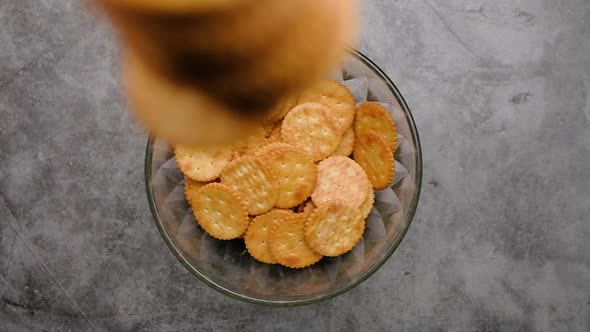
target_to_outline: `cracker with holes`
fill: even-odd
[[[314,251],[324,256],[339,256],[351,250],[360,240],[364,231],[365,225],[365,221],[361,216],[358,207],[356,207],[349,202],[344,200],[330,200],[319,205],[310,216],[307,221],[305,227],[305,239],[310,248]]]
[[[328,201],[338,199],[348,201],[357,208],[363,203],[366,197],[370,183],[363,169],[353,160],[347,157],[339,156],[333,156],[323,160],[318,164],[317,169],[318,173],[316,186],[311,196],[313,203],[317,206]]]
[[[397,127],[390,113],[382,106],[374,102],[363,102],[357,109],[354,124],[354,130],[357,137],[363,132],[368,131],[373,131],[382,136],[385,140],[393,152],[395,152],[397,148]]]
[[[228,186],[240,194],[244,201],[249,214],[254,215],[261,214],[271,209],[276,203],[278,196],[278,187],[276,178],[271,169],[260,158],[253,156],[243,156],[233,160],[223,170],[220,177],[222,183]]]
[[[272,255],[279,264],[292,268],[303,268],[314,264],[320,260],[322,256],[310,249],[305,240],[304,232],[308,214],[295,214],[292,216],[287,216],[275,221],[268,236],[268,243]]]
[[[395,163],[392,151],[390,147],[382,136],[372,131],[361,132],[357,138],[354,146],[353,155],[354,160],[361,166],[367,175],[373,187],[378,190],[384,189],[390,184],[393,179],[395,171]]]
[[[355,101],[354,97],[347,87],[336,81],[332,80],[323,80],[318,82],[302,92],[297,102],[302,103],[313,102],[320,103],[326,106],[330,109],[329,117],[333,120],[333,125],[340,136],[352,125],[355,114]]]
[[[270,251],[268,244],[268,234],[274,222],[283,217],[287,216],[294,215],[294,211],[279,209],[273,209],[263,214],[255,217],[250,223],[244,237],[246,248],[252,257],[261,262],[271,264],[277,263]]]
[[[264,160],[266,164],[270,166],[274,173],[278,182],[278,198],[274,206],[281,208],[289,208],[294,207],[307,199],[315,188],[317,172],[316,166],[310,158],[305,153],[294,148],[288,146],[274,149],[260,156]]]
[[[264,146],[260,148],[256,151],[254,155],[257,156],[261,156],[265,154],[270,153],[275,150],[280,150],[286,148],[294,148],[290,145],[285,143],[279,142],[275,142],[277,143],[271,143]]]
[[[177,145],[175,148],[175,157],[177,165],[182,172],[193,180],[202,182],[211,181],[219,177],[222,170],[231,160],[233,156],[233,148],[228,145],[210,145],[194,147],[183,145]]]
[[[284,118],[281,130],[281,135],[282,141],[291,145],[298,149],[302,150],[310,156],[313,161],[319,161],[330,155],[336,148],[339,142],[340,134],[332,126],[330,120],[325,114],[329,111],[327,107],[321,104],[315,103],[304,103],[293,108]]]
[[[184,189],[185,193],[186,200],[190,202],[190,197],[194,197],[196,196],[199,189],[208,184],[208,182],[200,182],[192,180],[192,179],[185,175],[184,178],[185,182],[184,186],[185,190]]]
[[[354,146],[355,138],[354,130],[353,129],[351,125],[345,132],[342,136],[338,145],[334,152],[330,155],[335,156],[349,156],[352,152]]]
[[[248,214],[245,206],[239,195],[229,187],[219,183],[211,183],[200,188],[194,197],[189,197],[189,202],[192,207],[195,218],[199,224],[208,234],[217,239],[226,240],[237,238],[243,234],[248,226],[249,222]]]

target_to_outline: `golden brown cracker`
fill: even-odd
[[[313,203],[317,206],[330,200],[339,199],[349,201],[358,208],[365,199],[367,194],[367,189],[371,185],[363,169],[353,160],[349,158],[341,156],[333,156],[325,159],[319,163],[317,168],[318,174],[316,186],[311,196]]]
[[[353,129],[351,125],[344,133],[336,149],[331,155],[334,156],[348,156],[352,153],[354,145],[355,139],[355,135]]]
[[[272,130],[267,138],[269,143],[276,143],[281,142],[281,133],[282,121],[279,121],[275,123]]]
[[[227,185],[240,194],[244,201],[249,214],[256,215],[263,213],[271,209],[277,201],[278,195],[278,187],[276,178],[271,169],[260,159],[254,156],[243,156],[234,160],[225,167],[222,172],[220,177],[222,183]]]
[[[308,215],[306,214],[294,214],[296,215],[284,217],[276,221],[273,225],[268,236],[269,247],[272,255],[279,264],[293,268],[301,268],[309,266],[319,261],[322,256],[311,250],[305,241],[304,230]]]
[[[274,222],[280,218],[294,214],[291,210],[273,209],[263,214],[255,217],[250,223],[244,237],[246,247],[251,256],[257,260],[264,263],[273,264],[277,262],[272,255],[268,246],[268,234]]]
[[[191,86],[171,81],[142,62],[144,60],[132,52],[126,52],[123,57],[123,80],[129,102],[138,119],[156,136],[160,136],[175,144],[211,144],[230,143],[234,140],[246,136],[255,125],[254,121],[243,116],[239,116],[229,108],[205,93]]]
[[[332,80],[321,80],[302,92],[299,98],[298,103],[314,102],[323,104],[330,109],[329,116],[334,121],[333,124],[339,134],[342,135],[346,129],[350,127],[353,122],[355,114],[355,101],[354,97],[347,87],[336,81]]]
[[[364,231],[365,225],[365,221],[361,216],[358,208],[347,201],[341,200],[331,200],[319,205],[310,216],[307,221],[305,228],[305,239],[310,248],[314,251],[324,256],[339,256],[351,250],[360,240]]]
[[[262,156],[265,154],[272,152],[276,150],[282,150],[286,148],[290,149],[294,148],[290,145],[286,143],[278,142],[274,142],[276,143],[271,143],[264,146],[260,148],[256,151],[254,155],[257,156]]]
[[[316,207],[311,199],[305,203],[305,204],[303,208],[303,213],[309,213],[313,212],[313,211]]]
[[[281,130],[281,135],[282,141],[291,145],[298,149],[302,150],[310,156],[314,162],[320,160],[331,154],[336,148],[338,144],[340,136],[330,124],[328,117],[325,115],[328,110],[326,106],[316,103],[305,103],[294,107],[286,116],[283,122]]]
[[[365,200],[361,205],[359,209],[361,219],[366,219],[369,215],[373,207],[375,200],[375,193],[373,188],[368,188],[368,192],[367,196]]]
[[[363,131],[358,135],[354,145],[353,158],[363,169],[367,175],[373,187],[378,190],[384,189],[392,182],[394,175],[394,170],[395,164],[392,151],[383,137],[373,131]]]
[[[200,188],[196,195],[190,198],[189,202],[192,207],[195,218],[199,224],[208,234],[217,239],[226,240],[240,237],[244,232],[248,226],[249,220],[248,214],[241,198],[235,191],[224,185],[219,183],[211,183]]]
[[[179,168],[182,172],[193,180],[202,182],[206,181],[210,181],[218,178],[224,167],[229,163],[233,156],[233,150],[231,146],[227,145],[206,145],[196,146],[176,145],[174,150],[176,162]]]
[[[374,102],[363,102],[357,109],[354,124],[354,130],[356,135],[358,136],[365,131],[372,131],[384,137],[385,140],[393,152],[395,152],[397,148],[397,127],[390,113],[382,106]]]
[[[278,182],[278,198],[274,206],[281,208],[290,208],[295,206],[307,199],[315,188],[317,173],[316,166],[307,154],[292,147],[283,147],[271,151],[260,156],[273,171]]]
[[[200,182],[192,180],[191,178],[185,175],[184,176],[185,185],[184,183],[185,192],[185,196],[188,202],[189,200],[190,202],[190,197],[195,197],[197,194],[198,190],[209,183],[210,182]]]

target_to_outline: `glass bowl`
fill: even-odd
[[[391,113],[397,125],[399,146],[395,154],[396,164],[396,174],[390,188],[376,192],[375,204],[367,220],[363,238],[351,251],[341,256],[332,258],[324,257],[315,265],[302,269],[292,269],[276,265],[263,264],[253,259],[248,253],[242,240],[220,241],[209,236],[199,227],[185,198],[183,176],[176,166],[172,149],[165,141],[152,137],[148,140],[145,162],[145,178],[148,202],[157,227],[171,251],[190,272],[211,287],[231,297],[250,302],[273,305],[297,305],[313,303],[344,293],[368,278],[385,263],[400,244],[410,225],[416,209],[420,192],[422,172],[421,149],[417,130],[408,106],[391,80],[369,59],[358,51],[350,50],[341,72],[331,77],[343,82],[353,93],[358,103],[367,100],[382,103]]]

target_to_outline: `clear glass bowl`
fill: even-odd
[[[382,103],[392,114],[397,124],[399,145],[396,154],[396,176],[390,188],[376,192],[375,206],[366,221],[366,229],[360,242],[352,251],[339,257],[330,258],[325,257],[313,266],[302,269],[291,269],[276,265],[270,265],[257,262],[246,251],[243,240],[221,241],[208,236],[198,225],[184,196],[183,176],[176,166],[171,147],[165,142],[150,136],[147,146],[145,164],[145,178],[148,202],[157,227],[171,251],[190,272],[211,287],[231,297],[251,302],[273,305],[297,305],[314,303],[346,292],[366,279],[382,266],[397,248],[409,228],[417,206],[420,192],[422,172],[421,149],[417,130],[408,106],[391,80],[367,57],[355,50],[350,50],[350,55],[343,65],[342,72],[333,77],[348,86],[359,102],[366,100]]]

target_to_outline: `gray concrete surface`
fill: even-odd
[[[364,32],[360,48],[380,65],[398,85],[412,109],[421,134],[425,166],[423,192],[416,219],[401,246],[384,267],[362,285],[335,299],[308,307],[275,309],[237,302],[214,291],[194,279],[169,252],[152,223],[143,188],[143,158],[146,136],[128,113],[118,85],[118,56],[111,30],[75,0],[1,0],[0,5],[0,331],[52,330],[257,331],[315,330],[320,331],[590,331],[590,0],[445,0],[364,0]]]

